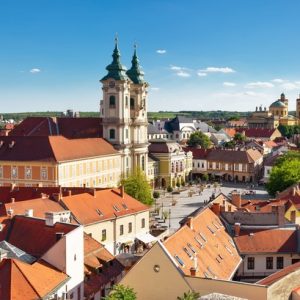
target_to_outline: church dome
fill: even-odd
[[[285,108],[286,106],[282,101],[278,100],[274,102],[269,106],[271,107],[273,107],[276,108],[274,107],[279,108]]]

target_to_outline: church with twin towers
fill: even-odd
[[[100,102],[100,115],[102,119],[103,133],[103,137],[113,145],[121,154],[121,170],[125,177],[133,170],[140,169],[147,174],[148,162],[148,143],[147,130],[148,126],[147,111],[147,93],[148,84],[144,79],[144,74],[141,69],[137,55],[137,50],[135,45],[130,70],[121,64],[120,53],[118,46],[118,40],[116,37],[115,44],[112,56],[112,62],[106,67],[107,73],[100,81],[102,85],[103,94],[103,98]]]

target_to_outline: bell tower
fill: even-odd
[[[120,57],[120,52],[118,46],[118,40],[116,37],[115,42],[115,47],[112,55],[113,61],[105,69],[109,72],[100,81],[102,84],[103,98],[100,102],[100,116],[102,117],[103,133],[103,137],[113,145],[122,155],[122,172],[125,177],[133,170],[138,168],[147,174],[148,160],[148,145],[147,130],[148,126],[147,113],[147,89],[148,85],[144,80],[144,74],[141,70],[135,45],[132,61],[132,67],[128,70],[121,64]]]
[[[130,127],[131,134],[132,168],[135,169],[137,168],[143,171],[147,174],[148,162],[148,136],[147,132],[148,128],[147,109],[147,93],[148,83],[144,79],[144,73],[141,69],[138,58],[137,53],[136,45],[134,45],[134,53],[131,62],[132,64],[130,69],[126,73],[132,82],[130,86],[130,109],[131,129]]]
[[[132,165],[130,152],[131,144],[131,134],[130,125],[131,121],[130,116],[130,107],[129,105],[131,80],[129,78],[126,73],[126,67],[121,64],[120,57],[120,52],[118,48],[118,39],[115,37],[115,47],[112,55],[113,61],[106,68],[108,74],[101,79],[103,94],[103,99],[100,103],[100,114],[102,118],[103,132],[103,137],[113,145],[122,155],[122,164],[121,168],[123,175],[128,174]]]

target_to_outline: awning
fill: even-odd
[[[142,234],[137,234],[136,237],[138,239],[144,243],[147,244],[152,242],[157,241],[157,238],[152,235],[149,233],[140,233]]]

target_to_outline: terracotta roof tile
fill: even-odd
[[[51,291],[55,290],[59,285],[68,280],[68,276],[65,274],[59,271],[47,263],[43,261],[36,262],[31,265],[15,259],[4,259],[0,264],[0,280],[1,284],[0,295],[0,300],[23,299],[38,299],[43,298],[48,295]]]
[[[61,135],[67,138],[87,138],[102,137],[102,125],[101,127],[102,119],[100,118],[62,118],[40,117],[29,117],[24,120],[12,130],[9,134],[11,136],[40,136]]]
[[[185,147],[182,149],[186,152],[187,152],[191,151],[193,155],[193,159],[206,159],[208,155],[208,153],[212,150],[208,149],[199,148],[189,147]]]
[[[208,153],[207,157],[207,161],[219,161],[231,163],[252,163],[262,157],[262,154],[257,150],[249,149],[245,151],[243,150],[229,150],[217,149],[213,149]]]
[[[234,237],[235,242],[241,254],[250,253],[297,253],[297,230],[293,229],[259,229],[241,229],[239,236]]]
[[[0,142],[4,142],[0,148],[0,160],[5,161],[54,161],[58,162],[65,161],[102,156],[103,155],[109,155],[118,154],[111,144],[100,138],[74,139],[68,139],[62,136],[29,136],[31,137],[24,136],[20,137],[12,136],[7,136],[3,137],[0,137]]]
[[[300,268],[300,262],[293,264],[288,266],[281,270],[277,272],[272,274],[265,278],[257,282],[257,284],[269,286],[283,278],[285,276],[291,274],[291,273],[299,270]]]
[[[235,129],[239,132],[244,132],[246,137],[257,138],[270,138],[277,129],[273,129],[257,128],[252,128],[242,129],[238,128],[240,129]]]
[[[192,228],[187,225],[183,225],[180,229],[164,242],[166,248],[182,270],[186,275],[190,275],[190,268],[194,266],[193,256],[196,251],[198,269],[197,276],[215,278],[228,280],[233,276],[236,269],[240,263],[241,259],[230,236],[226,231],[219,218],[208,208],[204,208],[198,215],[191,218]],[[176,256],[181,260],[184,266],[181,265]]]
[[[48,226],[45,224],[45,220],[22,216],[15,216],[12,221],[6,240],[10,243],[24,251],[38,258],[44,254],[57,242],[56,237],[56,233],[62,233],[66,234],[75,229],[78,226],[74,225],[65,223],[55,223],[54,226]]]
[[[95,196],[88,193],[81,194],[63,197],[62,202],[72,213],[79,222],[84,225],[103,221],[109,219],[116,218],[117,216],[121,216],[149,210],[149,207],[125,193],[124,196],[124,200],[121,196],[119,190],[111,189],[103,189],[105,190],[95,191]],[[118,211],[112,207],[117,206]]]

